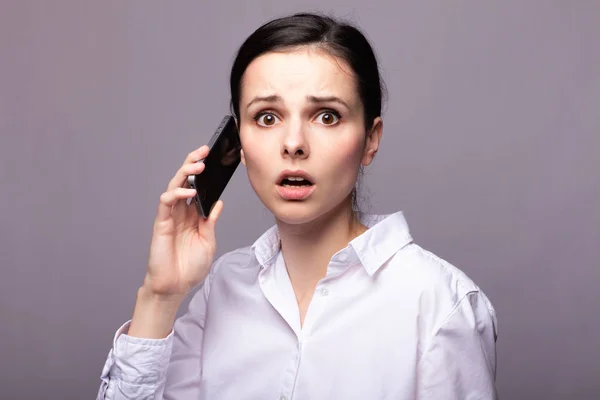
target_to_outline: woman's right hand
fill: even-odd
[[[188,206],[187,201],[196,194],[196,189],[191,189],[187,183],[188,176],[201,173],[204,169],[204,163],[196,162],[208,156],[208,146],[203,146],[188,155],[183,164],[169,183],[166,191],[161,195],[156,218],[154,222],[146,277],[144,281],[144,285],[147,291],[155,296],[176,297],[185,297],[189,292],[206,278],[213,261],[216,248],[215,229],[216,222],[222,210],[223,203],[219,200],[211,211],[209,217],[205,219],[199,215],[193,203]]]
[[[143,284],[138,291],[136,303],[128,334],[131,336],[147,338],[165,338],[172,329],[180,303],[191,290],[205,279],[209,272],[216,251],[215,225],[223,207],[222,201],[217,202],[206,219],[199,216],[194,204],[187,205],[187,200],[196,195],[196,190],[188,187],[187,180],[188,175],[200,174],[204,169],[204,163],[196,162],[208,156],[208,146],[203,146],[189,154],[181,167],[170,182],[165,192],[161,195],[156,218],[154,222],[146,276]]]

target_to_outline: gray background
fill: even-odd
[[[351,20],[364,29],[376,48],[390,93],[381,151],[366,177],[369,210],[382,213],[404,210],[417,242],[463,269],[484,289],[497,309],[500,322],[498,388],[502,399],[597,399],[600,388],[600,248],[600,44],[600,1],[577,1],[273,1],[43,1],[3,0],[0,4],[0,229],[0,382],[3,399],[93,399],[114,332],[131,314],[136,292],[144,275],[152,224],[159,195],[188,152],[206,142],[228,107],[228,72],[236,50],[246,36],[267,19],[294,11],[319,9]],[[218,230],[218,254],[252,243],[273,221],[254,195],[241,166],[224,195],[225,208]]]

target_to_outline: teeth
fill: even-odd
[[[290,180],[291,181],[300,181],[304,180],[304,178],[298,177],[287,177],[286,179]]]

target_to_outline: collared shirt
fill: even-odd
[[[97,399],[220,399],[294,400],[403,399],[435,400],[496,399],[495,387],[497,323],[495,311],[485,294],[460,270],[414,243],[403,214],[399,212],[388,216],[363,215],[360,220],[369,228],[331,258],[325,277],[319,281],[301,327],[298,306],[281,251],[278,231],[275,226],[262,235],[253,245],[224,255],[215,262],[202,287],[191,300],[187,313],[178,319],[171,334],[166,339],[146,339],[130,337],[126,334],[129,322],[118,330],[102,374],[102,383]]]

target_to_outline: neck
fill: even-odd
[[[297,225],[290,225],[278,220],[277,224],[281,240],[282,251],[290,279],[297,294],[313,290],[319,280],[325,277],[329,261],[334,254],[347,246],[350,241],[365,231],[366,227],[361,224],[352,211],[350,201],[308,223]]]

